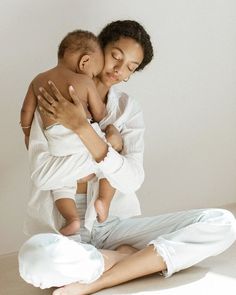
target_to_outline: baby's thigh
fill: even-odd
[[[97,279],[103,273],[104,267],[104,263],[102,255],[94,246],[76,242],[62,235],[50,233],[40,234],[32,236],[31,238],[24,243],[19,252],[19,269],[21,277],[27,282],[37,287],[43,288],[58,287],[66,285],[74,282],[89,283]]]

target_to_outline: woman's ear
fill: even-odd
[[[89,66],[90,60],[90,56],[86,54],[82,56],[81,56],[80,60],[78,62],[78,67],[81,72],[82,72],[86,71],[88,66]]]

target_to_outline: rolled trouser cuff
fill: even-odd
[[[166,278],[170,277],[175,272],[174,269],[173,264],[172,264],[170,256],[165,244],[161,243],[161,242],[156,240],[152,240],[152,241],[147,244],[149,245],[153,245],[158,255],[160,255],[165,263],[167,268],[166,269],[166,270],[161,271],[161,274]]]
[[[35,235],[25,242],[21,248],[18,256],[20,276],[28,283],[41,288],[60,287],[74,282],[87,283],[91,283],[98,279],[102,274],[104,270],[104,262],[102,254],[93,246],[88,244],[76,242],[64,236],[57,234],[47,233],[49,234],[39,234]]]

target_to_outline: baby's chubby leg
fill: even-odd
[[[110,204],[114,195],[115,191],[115,190],[105,178],[99,180],[99,194],[97,199],[96,199],[94,204],[98,217],[97,217],[99,222],[104,222],[107,218],[109,214],[109,212]]]
[[[98,221],[100,222],[104,222],[107,218],[108,217],[110,204],[115,192],[115,190],[106,179],[101,179],[99,182],[99,194],[97,199],[94,204],[96,212],[97,212],[98,216]],[[121,152],[123,147],[123,141],[121,135],[119,131],[114,125],[111,124],[106,127],[105,131],[105,135],[106,139],[117,152]]]
[[[77,212],[76,205],[74,200],[69,198],[60,198],[62,199],[57,199],[55,202],[57,208],[61,214],[65,219],[66,220],[66,224],[60,229],[61,234],[65,235],[66,236],[72,235],[79,231],[80,227],[80,219]]]

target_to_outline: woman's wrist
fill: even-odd
[[[87,148],[96,162],[100,162],[106,157],[108,150],[108,146],[106,142],[99,136],[88,121],[86,119],[86,122],[81,124],[75,129],[73,131],[79,136],[81,140]]]
[[[72,131],[81,137],[82,136],[85,134],[86,134],[86,130],[89,130],[91,126],[88,121],[89,120],[83,120],[85,121],[81,122],[76,126],[70,129],[72,130]]]

